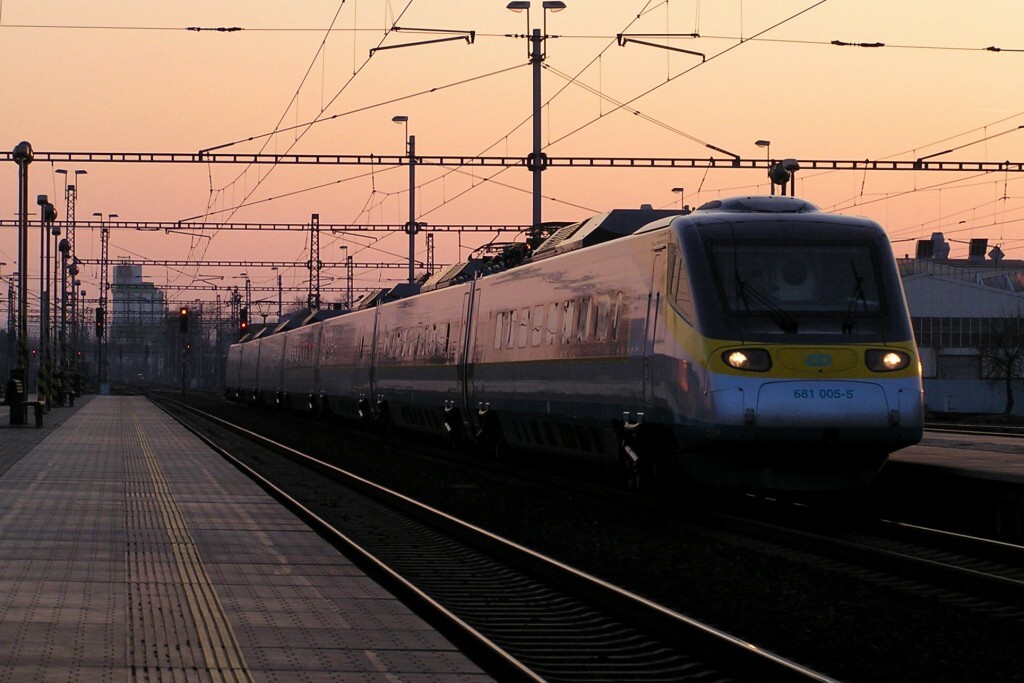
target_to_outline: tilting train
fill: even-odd
[[[689,213],[648,209],[614,210],[556,230],[517,266],[469,278],[471,261],[427,281],[416,294],[349,312],[231,345],[228,356],[226,390],[233,399],[328,414],[408,432],[428,432],[497,452],[533,451],[621,467],[628,485],[643,488],[670,469],[703,486],[751,487],[763,490],[844,490],[868,486],[893,451],[919,442],[923,432],[923,393],[919,361],[901,282],[888,239],[881,226],[869,219],[829,214],[796,197],[762,196],[714,200]]]

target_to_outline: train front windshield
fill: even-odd
[[[785,332],[798,332],[798,319],[808,317],[845,319],[883,316],[885,312],[882,288],[874,245],[870,242],[723,240],[709,244],[711,264],[725,310],[733,316],[765,318]]]

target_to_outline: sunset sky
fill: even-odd
[[[138,152],[190,154],[217,146],[219,152],[397,156],[405,153],[406,128],[391,117],[405,114],[419,155],[525,157],[531,150],[531,69],[528,63],[527,15],[506,10],[507,0],[464,0],[142,1],[0,0],[0,128],[7,136],[0,149],[9,152],[23,139],[39,154],[50,152]],[[566,10],[546,13],[548,40],[542,83],[544,152],[557,157],[729,157],[709,149],[709,144],[748,159],[766,159],[756,140],[771,140],[771,157],[804,160],[911,160],[949,150],[934,161],[1024,162],[1024,3],[1014,0],[975,3],[936,1],[566,0]],[[80,170],[77,219],[116,213],[121,221],[205,221],[206,227],[178,233],[113,230],[110,242],[111,259],[272,260],[304,263],[310,256],[305,232],[217,230],[220,222],[305,223],[317,212],[322,224],[404,223],[408,218],[408,168],[403,166],[48,163],[38,159],[29,166],[31,217],[38,235],[37,194],[47,194],[63,220],[65,179],[55,169]],[[966,257],[968,239],[984,236],[1012,259],[1024,259],[1024,173],[804,171],[797,174],[796,194],[827,211],[869,216],[885,226],[898,254],[913,253],[915,241],[941,230],[953,244],[952,257]],[[690,206],[726,196],[769,193],[765,170],[552,168],[544,172],[544,220],[578,220],[613,208],[678,207],[680,186]],[[524,168],[419,166],[417,170],[417,219],[428,224],[528,224],[531,219],[531,177]],[[405,234],[321,234],[321,260],[404,263],[408,248]],[[9,161],[0,177],[0,278],[17,268],[17,166]],[[144,277],[160,286],[213,276],[220,287],[240,286],[240,269],[199,266],[183,268],[146,265]],[[436,262],[451,263],[485,242],[513,240],[513,234],[436,233]],[[356,275],[356,287],[402,281],[406,270],[364,268]],[[79,258],[99,258],[99,231],[79,228],[75,239]],[[474,39],[379,49],[455,35],[440,30],[474,32]],[[299,286],[308,276],[303,265],[281,269],[285,286]],[[275,283],[277,274],[265,268],[246,271],[255,286]],[[169,300],[213,299],[215,293],[168,291]],[[82,272],[83,287],[95,291],[99,268],[89,265]],[[620,33],[676,49],[617,42]],[[541,0],[534,0],[529,22],[542,28]],[[38,241],[31,239],[30,273],[38,269]],[[426,260],[422,234],[416,258]],[[342,270],[323,271],[324,284]]]

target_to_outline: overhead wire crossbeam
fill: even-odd
[[[264,223],[195,221],[197,222],[139,221],[107,221],[102,224],[98,221],[76,221],[76,229],[83,230],[105,228],[135,230],[145,232],[174,232],[189,229],[288,231],[309,231],[309,223]],[[435,224],[417,223],[418,229],[436,232],[524,232],[532,226],[522,224]],[[397,224],[331,224],[321,223],[319,228],[335,233],[358,232],[394,232],[407,230],[407,223]],[[18,219],[0,219],[0,227],[17,227]]]
[[[81,152],[34,152],[35,162],[72,163],[184,163],[302,165],[308,164],[331,165],[408,165],[408,155],[381,155],[273,154]],[[1024,162],[964,161],[888,160],[854,160],[798,159],[802,170],[946,171],[951,172],[1024,172]],[[714,168],[768,169],[774,161],[762,158],[753,159],[708,157],[675,158],[671,157],[568,157],[547,156],[545,162],[547,167]],[[415,163],[419,165],[448,166],[525,167],[530,164],[529,157],[493,156],[417,156]],[[0,161],[13,161],[13,152],[0,152]]]

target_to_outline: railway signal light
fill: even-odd
[[[103,336],[104,322],[104,309],[101,307],[97,307],[95,310],[95,325],[96,337],[99,338]]]
[[[248,311],[247,307],[241,307],[239,313],[239,330],[243,333],[247,331],[249,323],[248,318]]]
[[[186,334],[188,332],[189,316],[189,311],[188,307],[181,306],[179,312],[179,327],[182,334]]]

